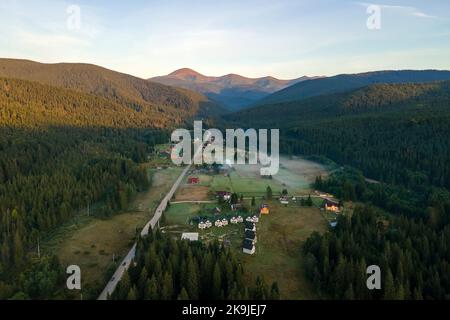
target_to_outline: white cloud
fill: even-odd
[[[401,14],[422,18],[430,18],[434,19],[439,18],[436,16],[427,14],[418,9],[418,8],[410,6],[390,5],[376,3],[356,2],[354,3],[361,6],[367,7],[371,5],[376,5],[380,7],[382,9],[384,9],[397,12]]]

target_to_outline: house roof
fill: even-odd
[[[245,233],[245,237],[246,239],[250,239],[252,240],[256,238],[256,232],[250,230],[246,230]]]
[[[331,199],[324,199],[323,205],[325,205],[325,204],[330,206],[331,205],[338,206],[339,204],[339,202]]]
[[[260,213],[269,213],[269,208],[265,207],[263,208],[261,208]]]
[[[222,196],[227,195],[231,195],[231,192],[225,191],[218,191],[217,190],[216,195]]]
[[[247,240],[247,239],[243,241],[243,248],[245,249],[252,250],[254,247],[254,245],[252,241],[251,240]]]
[[[198,233],[183,233],[181,239],[184,240],[194,241],[198,241],[199,235]]]
[[[245,227],[248,228],[252,228],[252,230],[255,225],[253,222],[245,221]]]

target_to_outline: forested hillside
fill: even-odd
[[[271,128],[280,128],[282,137],[280,141],[283,150],[290,154],[323,155],[339,163],[353,166],[361,170],[367,177],[419,190],[426,190],[426,186],[433,185],[439,187],[450,188],[450,101],[450,81],[424,84],[390,85],[386,84],[371,86],[347,93],[322,96],[292,103],[260,107],[231,115],[228,119],[244,125]]]
[[[306,273],[318,290],[323,293],[323,298],[342,299],[385,299],[390,300],[401,299],[437,299],[442,300],[450,298],[450,202],[442,203],[442,218],[439,222],[431,220],[427,221],[408,219],[404,217],[387,217],[372,207],[361,207],[357,209],[351,218],[343,216],[339,219],[336,229],[324,235],[314,234],[308,239],[304,246],[304,250],[306,257]],[[382,271],[382,279],[381,290],[367,290],[366,283],[366,269],[367,265],[379,265]]]
[[[274,93],[256,103],[261,105],[285,102],[291,102],[313,97],[335,93],[340,93],[375,84],[396,84],[417,83],[435,81],[450,80],[450,71],[440,70],[402,70],[394,71],[389,70],[385,71],[379,71],[354,74],[342,74],[330,77],[310,80],[299,83]]]
[[[140,165],[152,151],[155,144],[167,141],[168,132],[159,128],[169,128],[186,121],[182,112],[176,112],[174,108],[159,110],[143,105],[142,107],[81,92],[23,80],[0,78],[0,298],[43,298],[62,297],[61,287],[61,268],[55,258],[45,257],[39,260],[30,259],[29,252],[35,251],[39,239],[43,239],[54,229],[90,206],[90,214],[100,217],[107,217],[127,207],[129,201],[135,193],[148,188],[147,172]]]
[[[323,298],[342,299],[450,299],[450,228],[450,85],[449,81],[419,84],[378,84],[347,92],[325,95],[293,102],[267,105],[230,115],[227,119],[246,127],[281,128],[280,142],[282,150],[289,154],[311,155],[317,159],[328,158],[345,167],[337,170],[325,179],[318,177],[314,185],[314,189],[331,193],[343,201],[361,202],[368,205],[357,207],[351,216],[340,216],[335,227],[323,235],[315,234],[308,239],[303,249],[306,261],[306,274]],[[382,290],[368,291],[366,285],[366,267],[373,264],[380,266],[382,274]],[[365,176],[377,181],[366,181]]]
[[[106,98],[135,109],[150,109],[157,113],[164,118],[166,113],[170,114],[179,113],[176,119],[197,116],[203,117],[220,114],[224,109],[216,103],[211,101],[201,94],[189,90],[167,86],[103,68],[95,65],[62,63],[58,64],[44,64],[26,60],[0,59],[0,77],[13,78],[34,81],[49,85],[78,91]]]

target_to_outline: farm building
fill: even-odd
[[[198,241],[199,239],[199,234],[197,233],[183,233],[181,239],[181,240]]]
[[[200,181],[198,177],[189,177],[188,180],[188,184],[198,184]]]
[[[255,252],[255,247],[254,243],[250,240],[244,240],[243,245],[243,252],[247,254],[253,255]]]
[[[323,208],[327,211],[340,212],[340,209],[339,202],[333,200],[326,198],[323,203]]]

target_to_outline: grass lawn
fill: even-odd
[[[240,253],[246,272],[247,279],[250,283],[254,283],[256,275],[262,275],[268,284],[274,281],[278,282],[282,299],[314,299],[314,292],[309,283],[305,278],[303,271],[303,258],[301,252],[301,245],[313,231],[323,232],[327,229],[327,225],[318,208],[311,208],[285,207],[281,206],[276,203],[270,203],[271,210],[271,214],[267,216],[263,216],[257,226],[258,243],[256,245],[256,251],[255,255],[251,256]]]
[[[82,287],[87,286],[97,288],[102,288],[104,281],[104,273],[113,262],[113,255],[118,262],[124,256],[135,241],[136,230],[142,227],[148,219],[148,213],[144,212],[135,212],[119,214],[108,220],[102,220],[93,218],[85,224],[74,228],[70,225],[61,229],[58,233],[44,248],[48,250],[55,250],[63,266],[73,265],[77,265],[81,268],[82,274]]]

